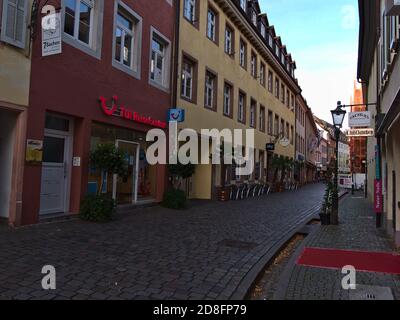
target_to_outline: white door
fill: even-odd
[[[54,134],[46,134],[44,138],[43,149],[43,159],[41,185],[41,197],[40,214],[43,215],[57,213],[62,213],[66,211],[67,170],[68,148],[68,137],[66,136]]]

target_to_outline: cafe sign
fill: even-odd
[[[364,111],[366,112],[353,112],[349,113],[349,127],[353,128],[362,127],[370,127],[371,125],[371,113],[368,111]]]
[[[366,129],[351,129],[346,132],[346,135],[349,137],[374,137],[375,135],[375,130],[372,128],[368,128]]]
[[[104,96],[99,98],[100,106],[106,116],[113,116],[122,118],[128,121],[132,121],[138,123],[145,124],[154,127],[163,129],[167,129],[167,123],[164,121],[153,119],[152,117],[143,115],[137,112],[133,111],[120,103],[119,107],[117,104],[118,100],[118,96],[112,96],[112,105],[107,107],[107,100]]]

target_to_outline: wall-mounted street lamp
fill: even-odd
[[[339,156],[339,143],[341,131],[340,129],[343,127],[344,117],[345,119],[346,112],[343,108],[342,103],[339,101],[336,109],[331,111],[333,122],[335,128],[336,148],[336,158],[335,171],[334,184],[333,203],[333,207],[331,220],[331,224],[335,225],[339,225],[339,203],[338,180]]]

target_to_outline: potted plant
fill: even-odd
[[[331,221],[332,203],[333,193],[333,187],[331,183],[328,183],[324,198],[324,201],[321,210],[320,214],[321,224],[324,225],[330,225]]]
[[[187,204],[187,196],[185,192],[182,188],[183,181],[192,177],[195,172],[195,165],[191,164],[184,165],[179,163],[175,165],[169,165],[169,173],[171,177],[172,181],[171,186],[165,193],[161,205],[164,207],[177,210],[186,208]]]
[[[127,172],[128,166],[124,151],[120,150],[113,144],[99,144],[94,151],[91,152],[90,159],[92,166],[105,175],[111,174],[117,174],[121,176],[126,176]],[[80,212],[80,216],[82,220],[94,222],[105,222],[111,220],[116,207],[114,199],[112,199],[111,195],[103,192],[103,179],[101,179],[100,187],[97,191],[97,194],[86,195],[81,204]]]

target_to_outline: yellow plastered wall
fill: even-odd
[[[257,127],[255,137],[256,159],[258,159],[259,150],[265,151],[266,144],[275,140],[259,129],[259,117],[261,104],[265,109],[265,121],[267,127],[268,111],[273,111],[273,118],[277,115],[291,126],[295,135],[295,113],[275,97],[275,93],[270,93],[267,88],[268,82],[268,70],[272,71],[274,75],[273,83],[275,87],[276,72],[261,56],[246,37],[213,1],[199,1],[199,28],[195,27],[183,17],[183,1],[181,6],[179,73],[181,72],[183,54],[197,61],[197,98],[195,104],[181,98],[181,75],[178,87],[178,106],[186,110],[186,120],[179,128],[191,128],[200,133],[201,129],[250,129],[249,123],[250,115],[250,99],[257,101]],[[209,110],[204,107],[204,92],[206,68],[215,73],[218,77],[217,112]],[[207,12],[209,3],[213,9],[218,12],[219,20],[219,41],[218,45],[207,38],[206,34],[207,18]],[[205,184],[205,177],[197,173],[193,179],[195,187],[192,195],[196,198],[203,198],[206,194],[211,196],[211,176]],[[223,115],[223,94],[225,80],[233,85],[233,119]],[[259,73],[261,62],[266,65],[266,87],[261,85],[259,79],[253,78],[250,72],[251,51],[257,52],[257,68]],[[224,53],[224,39],[226,22],[234,31],[234,58]],[[246,125],[237,122],[238,112],[238,105],[239,89],[246,94]],[[247,44],[247,71],[239,65],[239,45],[241,37]],[[276,154],[294,158],[295,150],[294,145],[295,137],[292,144],[285,148],[276,144]],[[201,168],[199,172],[211,175],[212,171]],[[285,82],[285,93],[288,86]],[[268,161],[264,160],[265,166]],[[281,84],[283,80],[279,77]],[[295,92],[290,90],[291,94]],[[198,177],[202,178],[198,181]]]

